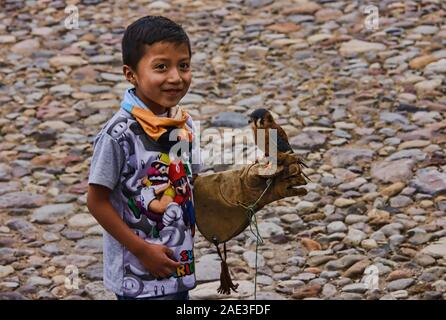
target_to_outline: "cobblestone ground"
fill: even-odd
[[[445,157],[446,131],[446,2],[441,0],[409,1],[199,0],[131,1],[16,1],[4,0],[0,13],[0,299],[115,299],[102,285],[101,228],[89,214],[86,205],[87,178],[93,139],[103,123],[117,110],[122,93],[129,85],[122,76],[120,41],[127,24],[143,15],[158,14],[167,16],[182,24],[190,36],[193,50],[193,81],[189,94],[180,102],[201,125],[201,129],[235,127],[248,131],[246,115],[252,108],[265,107],[271,110],[289,135],[293,148],[305,158],[310,168],[305,170],[311,180],[306,197],[283,200],[266,207],[257,214],[261,234],[266,241],[259,249],[257,299],[446,299],[446,162]],[[229,242],[229,264],[240,289],[238,294],[223,297],[216,294],[220,265],[214,248],[198,234],[196,241],[196,270],[199,286],[190,293],[193,299],[221,298],[253,299],[255,244],[251,233],[247,231]],[[76,271],[70,265],[77,267],[80,279],[77,290],[74,282],[65,287],[66,276],[72,279]],[[73,4],[78,11],[78,27],[72,30],[75,14],[67,4]],[[213,166],[209,157],[207,169],[222,170],[229,166]],[[202,142],[205,152],[215,144]],[[379,9],[379,20],[374,19],[374,9]]]

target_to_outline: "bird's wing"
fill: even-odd
[[[282,136],[278,134],[277,139],[277,148],[278,152],[293,152],[293,150],[288,141],[288,140],[283,139],[283,137]]]
[[[293,150],[289,143],[287,134],[286,133],[284,129],[279,125],[275,123],[274,123],[272,127],[272,128],[277,130],[277,143],[278,151],[281,152],[293,152]]]
[[[283,139],[283,137],[278,134],[277,135],[277,140],[276,142],[273,138],[271,147],[273,151],[275,147],[277,151],[277,152],[286,153],[284,152],[289,152],[293,153],[294,152],[292,148],[287,140]],[[266,140],[268,142],[269,140],[270,139]]]

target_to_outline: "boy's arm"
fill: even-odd
[[[180,264],[172,259],[173,254],[171,250],[166,246],[148,243],[136,235],[132,231],[123,221],[110,202],[109,197],[111,190],[104,186],[95,184],[89,184],[87,202],[87,206],[90,212],[104,229],[136,256],[147,270],[154,276],[158,278],[168,277],[173,273]]]

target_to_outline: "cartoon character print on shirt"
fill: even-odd
[[[158,238],[159,236],[159,232],[165,227],[162,221],[163,217],[163,213],[159,213],[152,211],[149,207],[151,200],[159,200],[165,195],[173,199],[174,195],[174,192],[172,188],[168,186],[169,182],[168,173],[168,168],[170,161],[169,156],[164,153],[160,153],[156,159],[156,160],[151,163],[151,167],[147,171],[147,176],[142,179],[142,187],[141,193],[137,202],[137,206],[140,211],[152,221],[155,223],[152,232],[153,237]],[[161,194],[156,195],[157,190],[165,189],[167,187]]]
[[[183,164],[175,162],[171,163],[167,154],[160,153],[156,159],[152,162],[151,166],[148,170],[148,176],[142,179],[145,185],[142,189],[140,195],[140,200],[136,203],[142,213],[155,223],[155,232],[151,232],[153,237],[163,244],[171,246],[176,246],[182,244],[186,234],[186,230],[191,227],[190,219],[184,216],[191,213],[184,211],[186,200],[190,199],[190,187],[183,184],[188,182],[184,169]],[[163,200],[168,203],[165,212],[159,213],[155,212],[150,207],[154,200],[161,200],[162,197],[168,197]],[[181,193],[177,193],[174,188],[170,187],[169,184],[176,186]],[[157,194],[157,190],[165,190],[161,192]],[[178,171],[180,167],[182,171]],[[184,191],[180,191],[181,187]],[[178,185],[181,181],[181,186]]]
[[[126,199],[128,207],[124,214],[124,220],[136,233],[144,238],[152,236],[153,228],[156,224],[156,222],[141,214],[141,210],[137,206],[137,202],[139,198],[142,187],[141,180],[150,165],[149,159],[153,158],[158,154],[156,145],[148,139],[145,133],[138,123],[130,119],[126,119],[126,127],[128,128],[118,141],[123,148],[127,160],[124,166],[122,174],[123,178],[121,184],[122,192]]]
[[[166,152],[155,142],[148,138],[138,123],[131,119],[120,117],[109,127],[107,133],[117,140],[124,152],[126,161],[123,166],[121,185],[122,194],[128,204],[123,213],[123,218],[135,234],[149,242],[167,245],[173,250],[176,257],[181,263],[180,267],[168,279],[156,279],[146,271],[137,258],[128,251],[124,249],[124,257],[123,294],[130,297],[147,296],[158,296],[186,290],[192,288],[195,282],[194,271],[194,262],[192,250],[186,250],[182,248],[192,248],[191,229],[191,223],[190,214],[184,211],[186,197],[176,197],[176,201],[172,201],[164,213],[155,219],[149,214],[145,214],[138,206],[142,189],[146,187],[149,180],[153,184],[159,178],[165,179],[166,173],[169,178],[168,171],[171,162],[162,163],[158,162],[161,153]],[[175,177],[176,185],[181,188],[181,180]],[[190,191],[190,187],[184,189],[186,194]],[[145,183],[141,182],[145,179]]]
[[[183,213],[183,218],[185,225],[191,228],[192,237],[195,233],[195,213],[193,204],[192,199],[192,194],[190,186],[185,167],[181,161],[176,161],[178,162],[171,163],[169,167],[169,178],[173,186],[175,191],[175,195],[174,202],[180,205],[182,209]]]

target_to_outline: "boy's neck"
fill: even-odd
[[[168,113],[168,108],[162,106],[151,101],[147,99],[142,95],[140,94],[138,89],[135,89],[135,93],[136,97],[138,97],[150,111],[156,115],[161,115],[166,113],[167,111]]]

